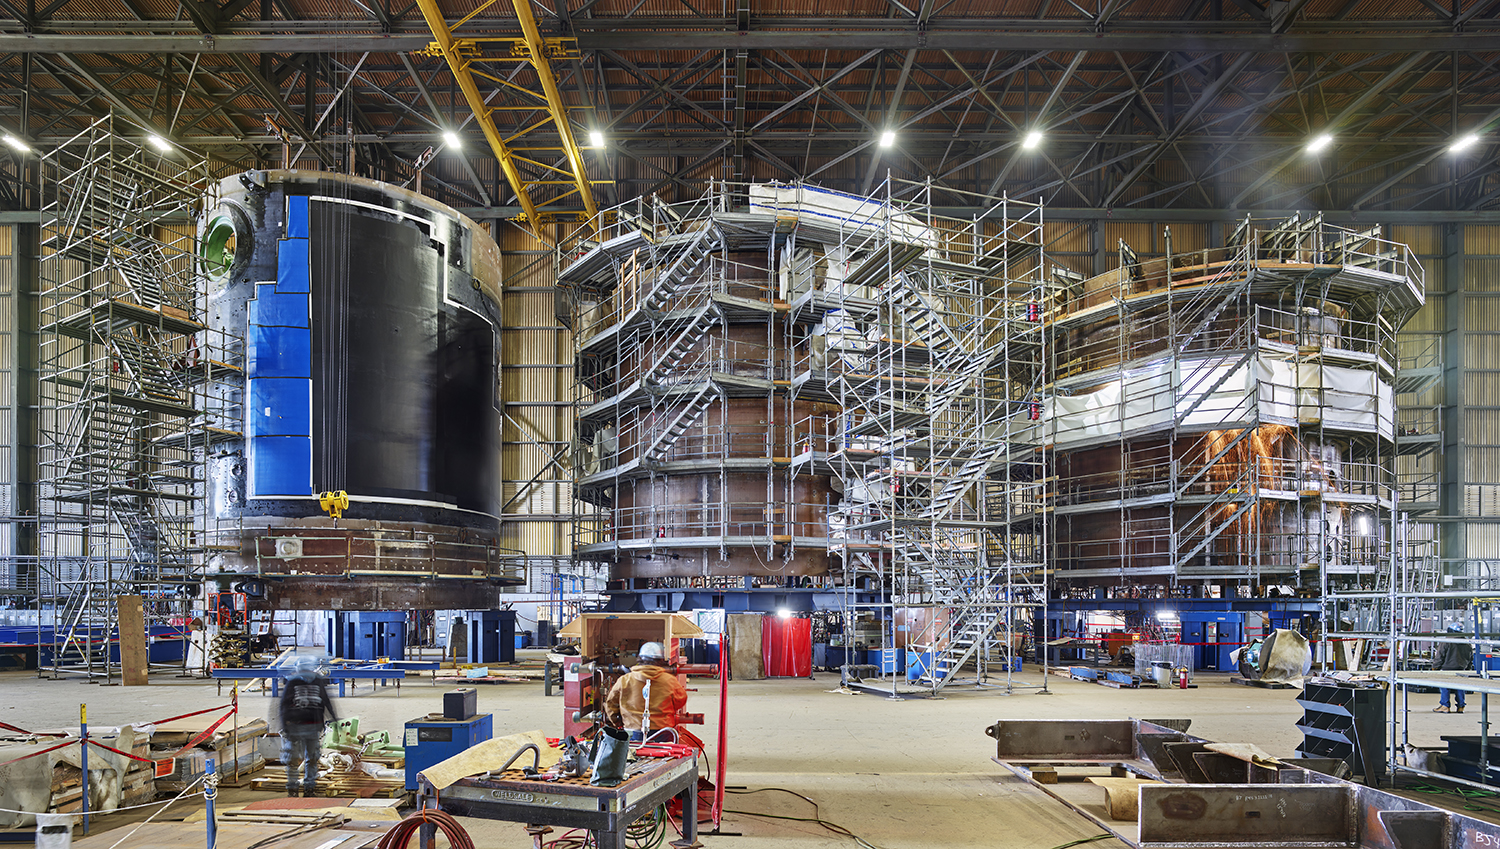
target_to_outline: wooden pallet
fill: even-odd
[[[321,776],[316,783],[316,791],[319,796],[331,798],[353,798],[392,797],[406,792],[404,779],[381,779],[359,772],[342,772]],[[261,775],[251,781],[252,789],[284,793],[286,786],[286,767],[267,767]]]
[[[1294,689],[1293,685],[1283,682],[1272,682],[1261,680],[1253,680],[1240,677],[1230,677],[1230,682],[1237,685],[1257,687],[1267,689]]]

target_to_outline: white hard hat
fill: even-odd
[[[287,659],[289,660],[281,667],[287,671],[287,676],[295,680],[314,681],[318,676],[320,664],[317,657],[310,655],[297,655]]]
[[[640,659],[644,660],[648,658],[653,658],[665,660],[666,654],[662,644],[658,642],[647,642],[642,644],[637,654]]]

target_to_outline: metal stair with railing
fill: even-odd
[[[720,243],[718,228],[708,227],[699,231],[682,249],[675,257],[667,261],[665,270],[656,276],[655,284],[645,295],[641,303],[647,312],[658,312],[667,308],[680,291],[694,283],[707,267]]]
[[[671,337],[668,343],[656,356],[643,375],[643,381],[647,387],[664,387],[683,383],[685,368],[693,357],[707,359],[710,353],[700,345],[712,330],[722,322],[722,315],[712,304],[703,307],[686,318],[666,323],[657,330],[662,335]]]
[[[645,460],[648,466],[659,464],[666,461],[670,457],[673,448],[681,437],[699,423],[707,412],[720,397],[717,387],[711,382],[707,382],[691,400],[678,411],[670,422],[653,440],[644,453]]]
[[[1233,480],[1225,482],[1197,511],[1174,532],[1175,569],[1180,575],[1213,570],[1213,566],[1198,567],[1193,564],[1194,559],[1205,552],[1212,543],[1233,526],[1255,506],[1257,499],[1258,475],[1254,463],[1245,463]]]
[[[895,276],[890,284],[881,290],[882,299],[891,306],[894,314],[900,318],[902,325],[908,333],[907,341],[921,343],[930,356],[963,352],[963,343],[943,319],[941,311],[934,306],[932,295],[920,292],[917,287],[917,278],[913,275],[903,273]]]
[[[1259,477],[1254,463],[1243,461],[1231,480],[1211,480],[1210,475],[1249,440],[1256,427],[1257,414],[1254,382],[1247,382],[1247,389],[1222,407],[1217,420],[1189,422],[1220,389],[1255,359],[1257,336],[1252,316],[1241,316],[1237,327],[1213,346],[1193,349],[1196,342],[1211,340],[1210,331],[1245,296],[1254,280],[1248,262],[1229,262],[1210,282],[1198,291],[1181,312],[1189,331],[1172,340],[1175,361],[1185,363],[1186,373],[1173,378],[1173,433],[1199,432],[1203,434],[1183,456],[1194,456],[1212,449],[1214,453],[1191,474],[1178,481],[1172,495],[1178,504],[1193,503],[1199,507],[1185,522],[1174,522],[1171,543],[1173,572],[1180,575],[1213,570],[1212,565],[1201,567],[1194,563],[1219,537],[1242,520],[1254,507],[1258,498]],[[1213,440],[1227,430],[1235,433],[1215,449]],[[1238,252],[1242,260],[1250,255],[1247,246]]]
[[[942,520],[966,494],[987,478],[991,468],[1000,456],[1005,453],[1006,447],[1002,442],[986,448],[980,455],[964,459],[950,475],[943,476],[931,499],[918,514],[921,519]]]
[[[980,557],[978,552],[958,547],[954,537],[945,537],[946,545],[923,545],[910,540],[907,545],[915,561],[925,563],[925,577],[932,590],[934,604],[947,611],[947,627],[930,632],[928,641],[915,643],[910,647],[924,659],[920,670],[912,679],[936,691],[952,682],[955,676],[987,646],[993,633],[1003,618],[1006,580],[1004,571],[989,568],[987,557]]]

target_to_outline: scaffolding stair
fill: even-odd
[[[148,627],[188,613],[189,598],[177,591],[204,568],[191,548],[203,484],[203,450],[210,442],[187,437],[192,422],[225,421],[231,393],[194,390],[216,379],[216,371],[238,380],[217,332],[192,319],[207,296],[205,281],[192,257],[192,234],[168,223],[187,220],[203,205],[208,163],[188,156],[164,157],[128,140],[134,129],[116,133],[111,116],[103,117],[39,164],[42,202],[39,268],[38,374],[39,532],[46,555],[39,559],[37,609],[47,611],[55,636],[51,673],[79,672],[108,679],[120,673],[120,663],[109,651],[118,595],[140,593],[145,601]],[[183,436],[162,437],[173,429]]]
[[[950,410],[959,399],[966,397],[980,397],[983,393],[982,378],[1003,351],[998,346],[968,358],[957,373],[945,381],[941,390],[930,395],[932,403],[928,405],[929,415],[934,418],[938,418]]]
[[[1190,490],[1207,475],[1210,470],[1239,445],[1249,439],[1254,430],[1251,426],[1239,429],[1234,437],[1226,442],[1214,455],[1205,462],[1198,465],[1197,470],[1179,485],[1175,492],[1177,499],[1188,495]]]
[[[701,230],[667,266],[657,279],[657,283],[643,301],[646,312],[660,312],[668,307],[684,286],[697,279],[701,271],[705,269],[718,246],[719,238],[717,229],[710,227]]]
[[[959,671],[988,643],[995,629],[1003,619],[1004,608],[998,601],[1003,594],[1004,571],[975,565],[972,552],[924,545],[909,539],[904,548],[909,555],[927,563],[927,573],[934,604],[948,611],[948,628],[931,642],[912,647],[928,655],[927,663],[914,680],[927,685],[935,691],[950,683]]]
[[[108,334],[107,341],[118,357],[117,363],[122,372],[130,377],[138,394],[171,403],[184,404],[186,400],[180,387],[182,375],[174,371],[161,354],[158,346],[128,330],[122,330]]]
[[[929,685],[936,691],[949,684],[965,665],[975,658],[976,654],[989,643],[994,632],[1003,619],[1000,610],[992,607],[975,606],[963,610],[963,614],[951,620],[950,636],[935,647],[927,647],[931,654],[931,660],[917,677],[916,681]]]
[[[891,306],[914,341],[920,342],[932,355],[941,355],[946,352],[957,353],[963,350],[961,340],[952,332],[940,311],[935,308],[929,295],[924,295],[915,289],[915,281],[910,275],[900,274],[882,292],[883,297]]]
[[[982,454],[965,460],[951,477],[946,478],[919,514],[923,519],[940,519],[947,515],[961,498],[977,484],[987,478],[990,467],[1005,448],[1004,443],[997,443]]]
[[[1234,480],[1229,482],[1221,489],[1216,497],[1204,505],[1183,525],[1193,546],[1177,557],[1176,570],[1179,575],[1193,571],[1187,565],[1253,508],[1256,502],[1254,487],[1256,478],[1254,465],[1246,464]],[[1215,514],[1220,512],[1229,507],[1228,515],[1216,522]],[[1202,534],[1191,531],[1197,528],[1203,528]]]
[[[647,386],[666,386],[681,382],[680,371],[694,353],[705,354],[698,345],[721,320],[720,312],[711,305],[694,314],[677,330],[669,343],[651,364],[644,377]]]
[[[188,563],[189,558],[179,532],[170,528],[170,523],[163,522],[159,513],[149,499],[133,498],[128,500],[121,499],[111,503],[110,512],[123,531],[130,548],[133,561],[140,566],[148,566],[180,568]]]
[[[681,408],[670,423],[655,439],[647,449],[644,456],[649,467],[662,463],[670,456],[672,449],[679,439],[699,422],[719,396],[718,388],[710,381],[704,385],[688,404]]]
[[[1236,262],[1230,262],[1203,285],[1201,289],[1183,308],[1181,313],[1190,325],[1189,331],[1178,335],[1171,341],[1175,352],[1180,358],[1198,337],[1212,327],[1228,307],[1247,292],[1253,276]],[[1220,288],[1219,283],[1230,276],[1236,276],[1235,285]]]

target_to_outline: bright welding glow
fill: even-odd
[[[1450,152],[1459,153],[1473,146],[1479,142],[1479,137],[1477,133],[1469,133],[1454,140],[1449,148]]]
[[[791,611],[786,608],[780,608],[775,612],[779,619],[787,619],[791,617]]]
[[[879,137],[879,147],[883,149],[888,149],[894,145],[896,138],[894,130],[884,130]]]
[[[165,152],[173,150],[172,144],[161,136],[154,134],[148,134],[148,140],[151,145],[155,147],[159,150]]]
[[[6,132],[0,139],[3,139],[4,143],[14,149],[21,152],[30,152],[31,148],[22,140]]]
[[[1022,147],[1027,150],[1033,150],[1039,147],[1044,138],[1044,134],[1039,130],[1032,130],[1027,133],[1022,143]]]
[[[1309,152],[1316,153],[1321,151],[1329,146],[1333,141],[1333,136],[1327,133],[1323,133],[1316,136],[1308,142],[1307,149]]]
[[[589,142],[591,147],[597,148],[601,148],[605,146],[605,136],[600,130],[591,130],[589,133]]]
[[[460,149],[462,146],[462,141],[456,132],[450,130],[443,133],[442,137],[445,145],[452,149]]]

